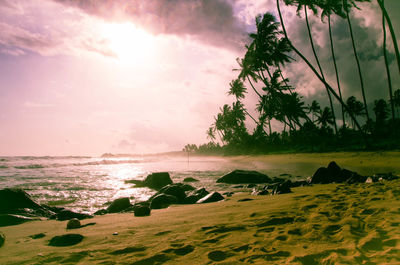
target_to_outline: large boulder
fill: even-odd
[[[198,189],[188,192],[184,202],[186,204],[193,204],[195,203],[202,198],[203,198],[210,193],[204,188],[199,188],[201,189]]]
[[[290,188],[292,184],[293,183],[289,180],[284,181],[286,182],[276,184],[273,189],[272,194],[276,195],[279,194],[291,193],[292,192]]]
[[[217,180],[217,183],[239,184],[244,184],[255,183],[259,184],[262,183],[270,183],[273,181],[266,175],[256,171],[239,170],[235,170],[223,176]]]
[[[143,182],[143,185],[152,189],[159,190],[165,186],[173,183],[168,172],[157,172],[149,175],[146,178]]]
[[[36,217],[36,219],[34,218],[23,216],[11,214],[0,214],[0,227],[16,225],[24,223],[29,221],[38,220]]]
[[[93,218],[93,216],[88,214],[80,213],[75,212],[70,210],[65,209],[59,212],[54,216],[57,220],[62,221],[69,220],[75,218],[79,219],[80,220],[91,218]]]
[[[151,200],[158,195],[163,194],[170,195],[176,197],[177,201],[177,203],[181,203],[179,204],[185,203],[186,193],[187,191],[191,191],[195,189],[195,188],[190,185],[181,183],[173,183],[175,184],[170,184],[162,188],[154,195],[149,199]]]
[[[338,183],[347,182],[352,183],[361,182],[365,182],[366,179],[355,172],[346,169],[342,169],[333,161],[331,162],[330,162],[327,168],[323,167],[319,168],[314,174],[311,179],[311,183],[314,184],[319,184]]]
[[[224,198],[220,193],[216,192],[213,192],[207,195],[203,198],[197,201],[197,203],[208,203],[220,201],[225,199]]]
[[[178,199],[174,196],[166,194],[160,194],[151,199],[150,206],[151,209],[160,209],[169,207],[172,204],[176,204],[178,201]]]
[[[29,194],[28,194],[24,191],[20,189],[15,189],[8,188],[0,190],[0,213],[15,213],[16,210],[19,209],[27,208],[32,209],[42,209],[42,208],[39,204],[32,200],[32,199]]]
[[[127,197],[122,197],[124,198],[119,198],[114,200],[107,208],[107,212],[110,213],[115,213],[120,212],[130,207],[131,206],[130,199]]]
[[[149,216],[151,212],[151,210],[149,204],[145,203],[138,203],[133,206],[134,216],[138,217]]]

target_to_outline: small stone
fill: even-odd
[[[81,223],[80,222],[77,218],[72,218],[74,219],[70,219],[67,224],[67,229],[74,229],[79,228],[81,227]]]
[[[119,234],[118,232],[114,232],[113,235],[115,236]]]

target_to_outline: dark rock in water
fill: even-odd
[[[181,204],[185,203],[186,193],[187,191],[191,191],[195,189],[195,188],[190,185],[181,183],[177,183],[173,184],[170,184],[166,186],[161,189],[154,195],[149,199],[150,201],[155,197],[161,194],[164,194],[173,196],[177,198],[177,202],[175,203],[179,203]]]
[[[67,224],[67,229],[74,229],[79,228],[81,227],[81,223],[80,222],[77,218],[72,218],[74,219],[70,219]]]
[[[1,248],[4,244],[6,238],[4,234],[1,232],[0,233],[0,246]]]
[[[290,180],[284,181],[286,182],[276,184],[273,189],[272,194],[276,195],[279,194],[291,193],[292,192],[290,188],[292,184]]]
[[[313,184],[318,184],[339,183],[345,182],[352,183],[365,182],[366,179],[355,172],[345,169],[341,169],[334,161],[330,162],[327,168],[322,167],[317,170],[312,177],[311,182]]]
[[[64,209],[65,210],[63,210],[56,214],[55,218],[60,221],[70,220],[71,219],[76,218],[80,220],[91,218],[93,218],[93,216],[88,214],[79,213]]]
[[[178,199],[174,196],[166,194],[160,194],[151,199],[150,208],[153,209],[160,209],[169,207],[172,204],[176,204],[178,201]]]
[[[205,188],[201,188],[190,192],[188,192],[184,202],[186,204],[193,204],[195,203],[202,198],[209,194],[209,193]]]
[[[224,198],[221,194],[217,192],[214,192],[209,194],[197,201],[197,203],[208,203],[220,201],[225,199]]]
[[[51,246],[56,246],[60,247],[65,246],[70,246],[75,245],[79,243],[83,240],[84,236],[83,236],[79,234],[64,234],[66,235],[57,236],[53,237],[49,242],[48,245]]]
[[[197,182],[200,181],[196,179],[191,177],[188,177],[184,179],[183,182]]]
[[[119,198],[114,200],[107,208],[107,211],[110,213],[115,213],[120,212],[131,206],[130,201],[131,200],[127,197],[122,197],[124,198]]]
[[[159,190],[165,186],[173,183],[168,172],[158,172],[148,175],[146,178],[143,182],[143,185],[150,188],[157,190]]]
[[[108,213],[109,212],[105,209],[101,209],[97,211],[93,214],[96,215],[104,215]]]
[[[151,210],[148,204],[142,204],[138,203],[140,204],[136,204],[133,206],[134,212],[134,216],[138,217],[149,216],[151,212]]]
[[[7,214],[0,214],[0,227],[16,225],[24,223],[29,221],[38,220],[30,217],[20,216],[21,215]]]
[[[269,193],[267,189],[269,187],[267,186],[264,185],[264,186],[254,188],[251,194],[252,195],[258,196],[259,195],[268,195]]]
[[[255,171],[239,170],[235,170],[223,176],[217,180],[217,183],[239,184],[258,183],[271,183],[272,180],[266,175]]]
[[[42,208],[39,204],[32,200],[29,194],[28,194],[24,191],[20,189],[15,189],[5,188],[7,189],[0,190],[0,213],[12,213],[17,209],[27,208],[32,209],[40,209]]]

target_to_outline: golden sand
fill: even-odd
[[[160,210],[153,210],[150,217],[135,217],[130,213],[105,215],[81,221],[83,225],[94,222],[96,224],[66,231],[67,221],[35,221],[19,225],[0,228],[6,236],[6,242],[0,249],[0,264],[302,264],[306,265],[321,264],[400,264],[400,180],[363,184],[332,184],[293,188],[293,193],[280,195],[252,196],[248,193],[238,193],[221,202],[198,205],[182,205]],[[399,168],[393,163],[399,158],[398,153],[389,156],[372,153],[356,157],[343,153],[334,157],[340,166],[360,166],[359,160],[374,166]],[[84,236],[83,241],[73,246],[65,247],[47,246],[52,237],[74,232]],[[324,154],[312,154],[304,159],[324,159]],[[259,158],[280,161],[279,155]],[[286,155],[284,159],[302,159],[297,155]],[[44,232],[45,237],[34,239],[30,236]],[[332,160],[332,154],[327,160],[325,164]],[[243,161],[251,158],[239,157]]]

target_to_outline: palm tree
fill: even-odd
[[[313,100],[311,104],[311,105],[308,106],[308,110],[312,115],[312,121],[314,124],[314,115],[315,115],[321,111],[321,108],[319,104],[316,100]]]
[[[342,99],[342,95],[341,91],[339,75],[336,60],[332,35],[331,18],[332,13],[334,12],[342,17],[346,16],[343,14],[340,0],[326,0],[319,3],[320,8],[322,8],[321,18],[322,22],[326,16],[328,19],[328,27],[330,42],[331,52],[334,66],[338,90],[340,98]],[[342,114],[343,126],[345,125],[345,121],[344,108],[342,104],[341,108],[342,110]]]
[[[382,19],[383,37],[383,51],[385,63],[385,66],[387,75],[389,91],[389,95],[390,99],[392,116],[392,117],[393,122],[395,117],[394,108],[393,95],[391,77],[390,72],[388,59],[387,55],[386,42],[386,32],[385,19],[384,15],[382,15]],[[382,4],[384,4],[384,0],[382,0]]]
[[[400,105],[400,89],[398,89],[394,92],[393,99],[393,103],[397,110],[397,116],[400,117],[399,109]]]
[[[360,133],[361,133],[366,141],[365,134],[362,129],[355,116],[349,110],[347,106],[344,101],[340,98],[334,90],[318,72],[310,62],[292,43],[289,39],[288,36],[284,23],[282,15],[280,8],[280,4],[279,1],[281,0],[276,0],[276,4],[283,32],[286,39],[287,39],[290,46],[293,51],[305,62],[315,75],[328,89],[332,94],[340,103],[345,109],[346,112],[348,112],[350,117]]]
[[[285,4],[288,5],[296,5],[297,7],[297,14],[300,15],[300,11],[304,6],[304,12],[305,16],[308,35],[313,54],[318,66],[322,79],[326,80],[325,79],[324,73],[317,55],[312,36],[311,29],[309,24],[307,8],[311,9],[315,16],[317,13],[317,1],[315,0],[284,0]],[[326,90],[329,100],[332,113],[333,116],[336,121],[335,117],[333,105],[332,98],[328,88],[325,86]],[[335,132],[337,135],[337,129],[336,122],[334,124]]]
[[[216,139],[215,132],[215,127],[211,126],[210,126],[206,133],[207,133],[207,138],[209,138],[214,144]]]
[[[367,118],[367,122],[370,119],[369,116],[366,98],[363,78],[360,64],[356,47],[354,39],[354,36],[352,28],[351,20],[349,15],[351,7],[354,7],[358,9],[357,4],[356,6],[355,1],[362,2],[369,2],[372,0],[342,0],[343,2],[343,8],[345,12],[346,16],[346,20],[347,20],[350,33],[353,50],[357,66],[362,94],[364,104],[365,112]]]
[[[346,111],[346,112],[350,117],[350,115],[354,115],[355,117],[364,115],[365,114],[365,110],[363,105],[362,102],[358,101],[354,96],[352,96],[348,98],[346,102],[348,108]],[[353,127],[354,129],[355,125],[353,122]]]
[[[395,34],[395,32],[392,25],[391,20],[388,14],[384,5],[384,0],[377,0],[378,3],[388,24],[389,29],[391,34],[393,44],[395,51],[397,61],[399,72],[400,74],[400,55],[396,37]]]
[[[324,109],[320,111],[318,116],[317,117],[317,123],[320,124],[323,129],[329,125],[333,125],[334,124],[334,120],[333,115],[330,109],[331,108],[325,107]]]
[[[373,110],[375,114],[376,118],[376,124],[383,124],[386,119],[387,119],[388,115],[388,107],[386,101],[382,99],[380,99],[374,101],[374,105]]]

